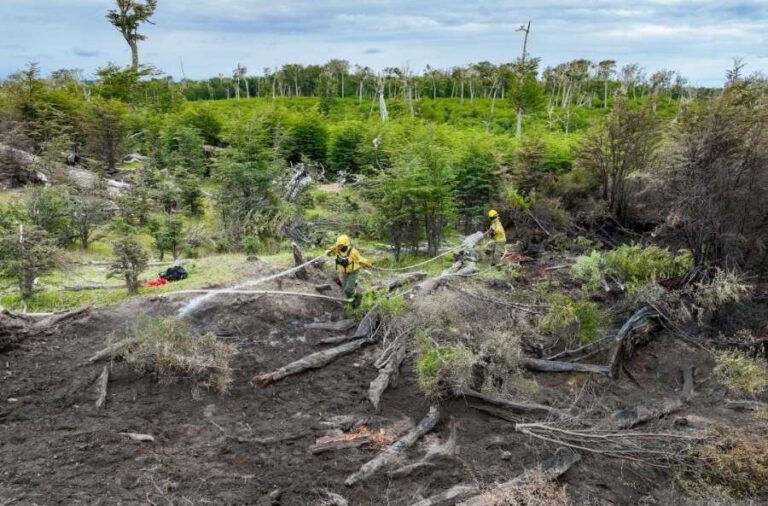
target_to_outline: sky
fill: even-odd
[[[350,0],[160,0],[153,24],[143,28],[148,38],[140,47],[140,60],[178,78],[185,76],[196,79],[230,74],[239,62],[253,74],[288,63],[323,63],[335,57],[376,69],[407,65],[418,72],[427,66],[446,68],[479,61],[510,62],[520,52],[522,44],[521,24],[531,21],[529,54],[541,58],[544,66],[581,58],[593,60],[614,59],[620,65],[637,62],[649,73],[662,68],[678,71],[694,85],[721,86],[734,57],[743,57],[747,64],[745,72],[768,71],[768,0],[735,1],[691,0]],[[46,72],[62,68],[81,68],[87,77],[105,63],[130,64],[130,52],[121,35],[103,17],[115,0],[0,0],[0,76],[5,76],[34,60]]]

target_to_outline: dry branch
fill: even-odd
[[[371,342],[368,338],[360,338],[333,348],[328,349],[317,352],[286,365],[274,371],[257,375],[253,378],[256,383],[263,386],[310,369],[320,368],[334,361],[339,357],[350,353]]]
[[[132,346],[139,343],[139,338],[129,338],[112,344],[97,352],[86,361],[89,363],[94,363],[104,359],[119,355],[121,353]]]
[[[549,372],[584,372],[609,375],[610,369],[606,366],[591,364],[584,364],[572,362],[567,362],[527,358],[521,359],[521,365],[530,371]]]
[[[461,392],[464,396],[474,398],[511,411],[515,413],[530,415],[539,415],[560,417],[564,417],[566,414],[560,410],[544,405],[536,403],[529,403],[513,401],[485,395],[479,392],[469,389],[465,389]]]
[[[525,471],[514,479],[499,485],[487,492],[471,498],[458,504],[461,506],[494,506],[503,504],[503,497],[513,494],[517,487],[523,486],[540,477],[548,481],[554,481],[567,472],[570,468],[582,459],[579,453],[567,448],[560,448],[536,468]]]
[[[107,393],[107,389],[109,377],[109,369],[108,365],[105,365],[99,378],[97,382],[99,394],[95,404],[97,408],[103,407],[106,401]]]
[[[380,469],[391,465],[403,452],[409,448],[420,438],[434,427],[440,419],[440,413],[437,407],[433,406],[425,417],[421,419],[417,426],[396,442],[390,446],[373,459],[366,463],[355,473],[349,476],[345,481],[346,486],[352,486],[360,481],[368,478]]]
[[[619,430],[602,430],[592,429],[584,430],[561,427],[552,424],[534,423],[519,423],[514,426],[516,431],[542,441],[613,458],[622,459],[637,462],[656,467],[669,468],[671,464],[682,460],[686,454],[675,443],[689,443],[702,437],[671,433],[628,432]]]
[[[609,376],[613,379],[618,378],[621,368],[622,363],[627,360],[631,359],[636,346],[639,342],[641,337],[647,335],[653,330],[655,321],[660,315],[654,308],[646,306],[634,313],[621,328],[613,340],[613,346],[610,352],[608,366],[610,370]]]
[[[358,434],[343,434],[340,436],[327,436],[317,439],[315,443],[309,448],[309,452],[315,455],[325,452],[351,448],[356,448],[362,446],[371,442],[371,438],[369,434],[362,433]]]

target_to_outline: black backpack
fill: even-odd
[[[173,266],[169,268],[163,273],[160,273],[159,276],[165,279],[170,282],[182,280],[188,278],[188,273],[183,267],[179,266]]]

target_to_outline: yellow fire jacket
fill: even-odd
[[[506,243],[506,237],[505,230],[498,217],[491,222],[491,226],[489,230],[489,234],[494,242],[501,243]]]
[[[350,248],[346,253],[342,253],[337,246],[333,246],[326,252],[327,256],[336,256],[337,259],[336,268],[347,274],[358,271],[361,267],[372,268],[373,266],[369,261],[362,256],[356,248]],[[339,259],[346,259],[347,264],[345,267],[339,263]]]

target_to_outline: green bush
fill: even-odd
[[[599,290],[601,283],[601,255],[597,250],[593,250],[590,254],[577,257],[575,264],[571,267],[571,271],[576,280],[582,283],[582,288],[586,291],[591,292]]]
[[[692,257],[687,253],[675,255],[668,250],[653,246],[643,247],[637,243],[632,245],[623,245],[605,254],[605,266],[608,273],[616,276],[631,287],[636,287],[646,283],[662,279],[683,275],[692,267]]]
[[[474,362],[471,352],[462,346],[449,344],[436,344],[425,331],[417,332],[416,339],[419,352],[415,364],[416,371],[419,383],[427,396],[431,398],[439,398],[445,393],[452,393],[468,386],[471,378],[471,369]]]
[[[551,299],[551,306],[548,313],[540,322],[538,328],[543,333],[576,341],[581,344],[587,344],[596,340],[599,336],[602,325],[603,315],[599,307],[594,302],[583,300],[574,301],[561,294],[554,294]]]

